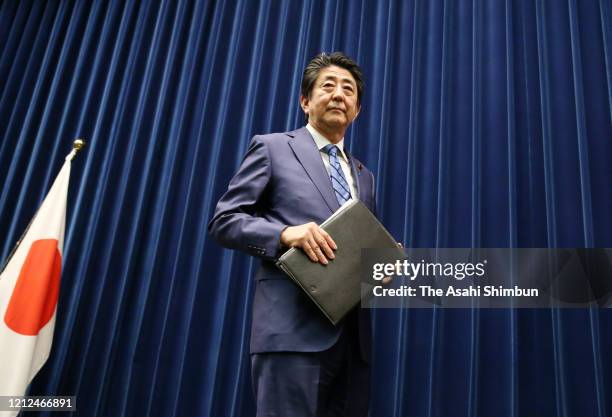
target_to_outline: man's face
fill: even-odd
[[[320,71],[311,91],[310,97],[301,96],[301,107],[308,116],[308,120],[311,125],[322,132],[335,132],[343,135],[347,127],[357,116],[360,110],[355,79],[349,71],[343,68],[335,66],[329,66]]]

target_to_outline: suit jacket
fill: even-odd
[[[230,182],[227,191],[218,202],[215,213],[209,224],[209,231],[222,246],[244,251],[263,260],[256,276],[256,282],[251,333],[251,353],[282,351],[313,352],[326,350],[334,344],[347,322],[334,327],[299,288],[273,263],[282,253],[280,235],[284,228],[311,222],[320,224],[339,208],[330,178],[314,140],[305,127],[294,131],[254,136],[239,170]],[[370,209],[375,212],[374,177],[359,161],[347,152],[359,199]],[[371,344],[371,324],[368,310],[358,308],[344,320],[354,320],[359,334],[359,342],[363,358],[368,361]]]

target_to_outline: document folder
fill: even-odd
[[[337,325],[344,316],[360,302],[362,289],[361,274],[361,250],[368,248],[397,248],[399,257],[403,256],[403,251],[397,247],[396,241],[363,203],[358,200],[351,200],[342,206],[330,217],[320,225],[332,238],[339,248],[334,253],[336,258],[329,261],[328,265],[311,261],[301,249],[291,248],[277,260],[276,265],[286,273],[310,298],[333,324]]]

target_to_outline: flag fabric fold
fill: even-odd
[[[67,158],[44,201],[0,274],[0,396],[13,396],[24,395],[30,382],[49,357],[53,336],[59,291],[65,226],[67,198],[72,156],[72,152]],[[4,413],[0,412],[0,416],[10,416],[18,414],[18,410]]]

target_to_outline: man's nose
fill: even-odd
[[[337,100],[344,100],[345,96],[344,90],[343,90],[342,86],[338,85],[335,88],[334,87],[332,99]]]

